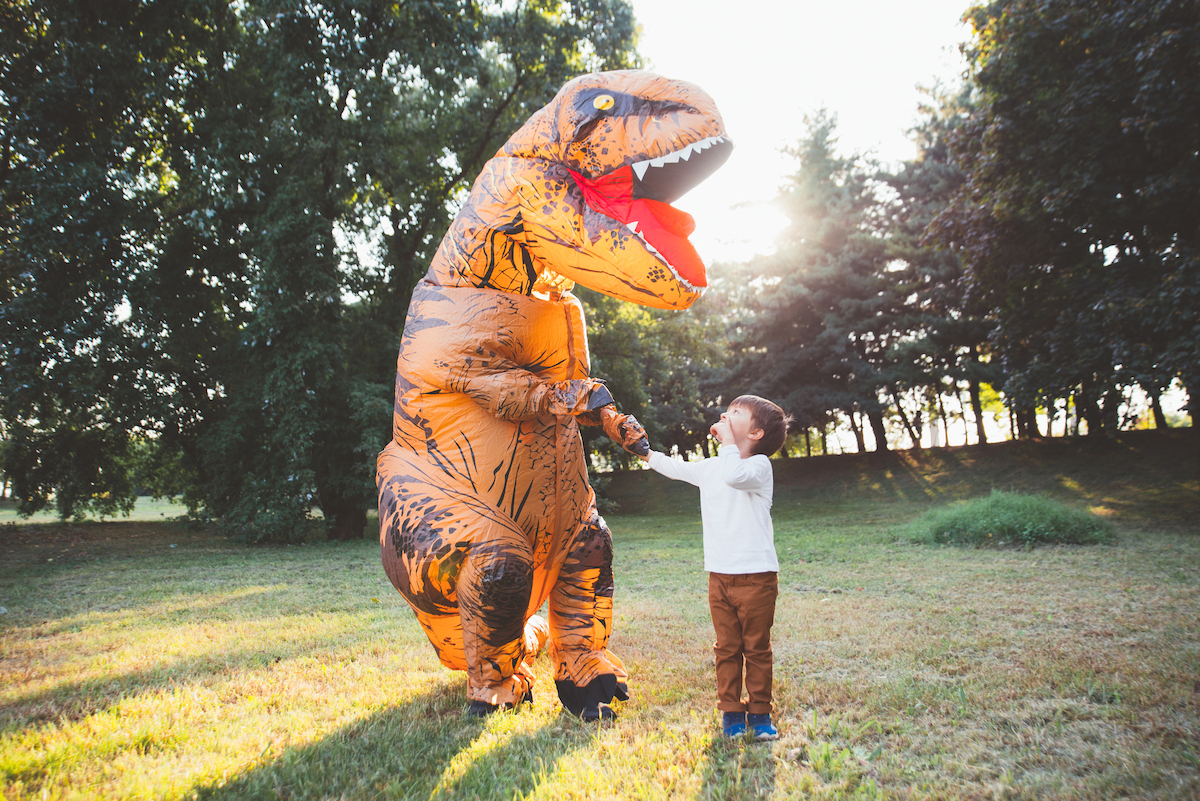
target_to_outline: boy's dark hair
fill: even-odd
[[[781,407],[770,401],[755,395],[742,395],[733,400],[728,406],[740,406],[750,411],[755,427],[763,429],[763,436],[755,443],[754,454],[773,455],[783,447],[788,432],[789,426],[793,419],[791,415],[786,414]]]

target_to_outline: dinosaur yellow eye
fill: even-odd
[[[611,109],[615,104],[614,98],[610,95],[604,94],[596,97],[593,101],[594,108],[604,111]]]

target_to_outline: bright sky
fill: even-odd
[[[723,167],[674,205],[695,216],[697,227],[691,239],[706,262],[749,259],[753,254],[769,252],[773,236],[784,220],[768,203],[797,164],[780,151],[797,142],[805,132],[804,117],[822,107],[837,116],[840,153],[860,152],[892,165],[915,156],[915,149],[905,132],[917,121],[918,85],[955,84],[963,68],[957,45],[968,38],[968,30],[960,21],[971,0],[630,0],[642,31],[640,50],[654,72],[697,84],[714,97],[736,149]]]

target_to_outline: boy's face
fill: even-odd
[[[721,415],[721,422],[728,426],[732,441],[742,452],[751,451],[763,432],[757,425],[748,407],[737,405],[730,405],[725,413]]]

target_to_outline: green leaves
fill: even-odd
[[[1200,163],[1200,119],[1194,114],[1200,90],[1200,16],[1194,3],[1142,1],[1100,5],[1073,0],[1030,3],[1005,0],[974,8],[970,16],[978,36],[969,53],[980,94],[977,107],[953,141],[953,150],[967,177],[954,202],[935,224],[940,241],[957,249],[967,264],[971,300],[994,313],[999,325],[995,342],[1010,378],[1008,390],[1030,403],[1038,396],[1063,397],[1090,383],[1109,388],[1138,384],[1154,396],[1177,377],[1190,389],[1200,377],[1195,313],[1181,309],[1162,290],[1192,294],[1200,243]],[[1097,417],[1092,433],[1108,427]]]
[[[35,0],[0,11],[0,106],[0,418],[8,441],[4,467],[30,509],[55,499],[64,515],[91,508],[118,512],[132,491],[126,460],[131,439],[156,452],[151,461],[179,466],[190,506],[252,539],[288,539],[320,525],[337,537],[360,537],[374,496],[374,456],[388,437],[396,346],[412,286],[424,271],[454,211],[455,199],[511,132],[580,69],[631,65],[632,17],[624,2],[481,4],[460,0],[393,3],[380,0],[340,0],[314,5],[294,1],[158,0],[91,7],[54,0]]]

